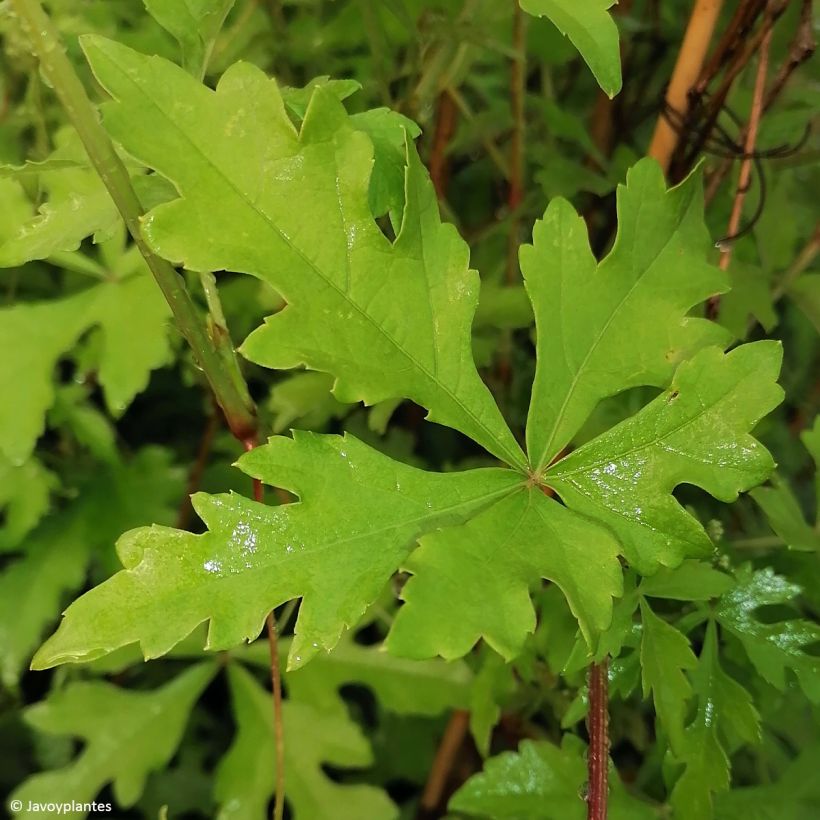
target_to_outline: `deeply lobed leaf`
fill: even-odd
[[[775,467],[771,455],[748,431],[782,400],[783,392],[776,382],[782,354],[778,343],[766,341],[742,346],[726,354],[715,348],[706,349],[680,366],[669,389],[634,416],[585,445],[551,467],[544,478],[568,506],[609,526],[622,544],[625,557],[643,574],[650,574],[661,565],[674,566],[684,558],[709,554],[713,545],[701,525],[678,504],[671,491],[681,483],[695,484],[722,501],[733,501],[739,493],[763,481]]]
[[[213,92],[169,62],[141,55],[109,40],[84,38],[84,48],[97,78],[118,102],[106,106],[106,126],[128,151],[175,183],[182,198],[154,209],[145,220],[144,235],[159,254],[192,270],[240,270],[265,279],[283,295],[288,306],[248,338],[242,350],[250,359],[268,367],[289,368],[304,365],[336,376],[335,392],[340,401],[373,403],[396,397],[410,398],[430,410],[429,418],[458,429],[510,464],[524,466],[524,456],[472,362],[470,328],[478,297],[478,275],[468,269],[468,248],[452,227],[441,223],[434,191],[411,144],[407,143],[406,204],[397,241],[391,243],[376,225],[369,207],[369,181],[373,160],[372,140],[354,128],[337,97],[321,86],[315,90],[300,132],[293,129],[276,84],[255,67],[239,63],[227,71]]]
[[[163,527],[140,528],[124,535],[117,547],[125,568],[71,605],[58,632],[41,648],[33,664],[40,669],[69,660],[89,659],[138,640],[147,658],[162,655],[203,621],[210,620],[208,648],[225,650],[259,634],[266,612],[293,597],[303,596],[290,655],[290,666],[301,666],[321,649],[332,649],[344,628],[356,622],[409,552],[418,537],[432,528],[461,521],[521,486],[520,476],[510,470],[486,469],[437,475],[399,464],[351,438],[297,433],[293,439],[277,438],[241,458],[240,466],[252,475],[296,493],[302,501],[273,508],[233,495],[194,497],[194,505],[210,531],[199,536]]]
[[[728,287],[723,273],[706,262],[710,241],[703,222],[700,173],[696,172],[679,186],[667,191],[660,168],[651,160],[643,160],[629,171],[626,184],[618,189],[618,233],[612,252],[597,266],[590,249],[585,224],[567,201],[555,198],[533,230],[533,244],[521,247],[520,258],[526,286],[534,307],[537,331],[537,366],[527,425],[527,444],[531,466],[541,473],[570,441],[601,399],[640,384],[665,387],[678,364],[705,346],[729,344],[729,333],[710,321],[686,316],[693,306]]]

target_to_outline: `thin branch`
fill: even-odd
[[[715,128],[721,112],[726,110],[726,103],[734,83],[752,59],[760,50],[763,41],[768,35],[788,4],[789,0],[770,0],[762,24],[747,38],[743,41],[745,46],[730,63],[717,90],[711,94],[701,110],[701,121],[696,139],[691,140],[689,154],[681,164],[682,171],[691,167]]]
[[[458,110],[452,96],[445,90],[439,95],[433,141],[428,164],[431,180],[439,200],[445,200],[449,175],[449,158],[447,152],[450,142],[455,134],[458,118]]]
[[[513,35],[512,44],[515,54],[511,64],[510,86],[513,127],[510,150],[510,174],[508,194],[508,206],[511,216],[508,238],[507,268],[506,273],[508,283],[513,283],[519,278],[518,255],[520,224],[520,209],[524,196],[525,105],[526,59],[526,20],[518,0],[512,0],[513,8]]]
[[[600,663],[590,664],[588,681],[589,693],[589,711],[587,720],[589,737],[589,745],[587,758],[588,766],[588,820],[607,820],[609,751],[608,712],[608,659],[604,658]]]
[[[719,264],[722,270],[727,270],[731,261],[734,244],[732,240],[738,234],[745,198],[750,186],[751,176],[754,160],[752,156],[754,153],[759,125],[763,110],[763,100],[769,61],[769,54],[773,28],[768,26],[762,39],[750,115],[744,147],[745,158],[741,164],[736,194],[727,229],[727,240],[720,244],[721,255]]]
[[[812,236],[786,271],[772,293],[772,301],[777,302],[784,295],[795,281],[813,262],[820,252],[820,221],[815,226]]]
[[[458,753],[466,736],[469,725],[469,711],[459,709],[453,711],[435,756],[421,799],[421,808],[426,812],[434,812],[441,802],[444,792]]]
[[[689,94],[699,77],[710,41],[724,0],[696,0],[687,28],[665,98],[665,107],[684,120],[688,111]],[[678,144],[679,134],[663,111],[658,120],[647,155],[656,159],[664,171],[668,170],[671,158]]]
[[[804,0],[797,30],[790,46],[787,58],[780,67],[765,95],[763,105],[763,114],[769,110],[782,93],[790,77],[799,66],[811,57],[817,46],[814,37],[812,0]],[[705,197],[706,204],[711,203],[732,166],[732,158],[725,160],[712,172],[708,175]],[[745,126],[738,138],[740,142],[745,141],[747,133]]]
[[[266,628],[270,654],[270,670],[273,700],[273,719],[275,743],[276,774],[273,820],[283,820],[285,803],[285,747],[282,702],[282,689],[278,642],[278,633],[275,614],[272,610],[266,617]],[[261,480],[254,478],[253,483],[253,498],[260,504],[264,503],[264,486]],[[256,440],[247,440],[244,447],[248,452],[256,447]]]
[[[256,429],[255,409],[240,371],[230,340],[220,335],[210,336],[182,279],[170,264],[153,253],[141,234],[142,207],[132,186],[128,172],[98,118],[97,113],[65,52],[57,31],[37,0],[11,0],[45,75],[64,108],[68,118],[77,131],[90,159],[118,209],[135,243],[144,257],[171,309],[178,328],[189,344],[207,379],[233,433],[241,440],[253,435]]]
[[[198,491],[210,454],[215,436],[220,424],[219,415],[215,407],[208,417],[199,446],[196,459],[190,471],[184,498],[179,509],[176,525],[177,529],[187,529],[193,510],[191,502],[191,496]]]

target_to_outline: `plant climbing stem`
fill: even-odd
[[[766,29],[761,43],[758,65],[749,120],[744,147],[744,158],[741,164],[737,187],[727,231],[727,240],[721,244],[721,255],[719,263],[722,270],[728,270],[731,261],[734,242],[732,241],[739,231],[744,202],[750,186],[754,154],[759,126],[763,110],[763,103],[769,60],[769,53],[772,36],[772,26]]]
[[[198,363],[206,377],[233,433],[241,441],[255,434],[257,425],[254,406],[239,368],[230,338],[225,333],[211,333],[201,318],[182,278],[170,263],[154,254],[142,236],[141,222],[144,212],[132,185],[128,172],[99,120],[98,115],[66,54],[55,27],[38,0],[11,0],[11,5],[17,13],[24,31],[28,36],[43,73],[60,101],[70,121],[78,133],[91,161],[119,211],[129,231],[170,306],[176,325],[190,346]]]
[[[665,172],[669,169],[670,161],[679,141],[679,128],[670,120],[670,116],[679,118],[682,123],[685,119],[689,105],[688,95],[698,79],[717,20],[723,4],[723,0],[696,0],[682,43],[665,98],[665,107],[658,119],[648,152],[649,156],[657,160]]]
[[[588,758],[588,792],[587,801],[588,809],[587,816],[588,820],[606,820],[607,816],[609,746],[608,721],[608,660],[606,656],[601,662],[591,664],[589,671],[589,702],[588,725],[589,741]]]

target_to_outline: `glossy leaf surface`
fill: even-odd
[[[289,120],[277,85],[250,64],[237,64],[226,72],[214,93],[172,64],[99,38],[85,38],[84,48],[97,78],[118,101],[106,107],[106,126],[128,151],[175,183],[182,198],[156,208],[146,219],[144,233],[159,254],[193,270],[240,270],[264,278],[282,294],[288,306],[248,338],[242,351],[255,362],[278,369],[304,365],[336,376],[335,394],[340,401],[373,403],[394,397],[409,397],[429,410],[431,419],[463,431],[507,463],[523,465],[524,457],[472,362],[470,328],[478,297],[478,277],[468,266],[468,248],[452,227],[441,223],[434,191],[412,145],[407,145],[406,204],[397,241],[390,242],[376,224],[369,209],[369,181],[373,159],[373,142],[353,126],[339,100],[323,87],[316,88],[299,134]]]

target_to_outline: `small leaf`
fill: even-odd
[[[772,529],[783,540],[790,549],[802,551],[820,552],[820,532],[807,522],[797,500],[788,485],[782,479],[773,482],[772,486],[756,488],[750,494],[764,512]]]
[[[587,815],[582,794],[587,774],[583,746],[577,738],[566,734],[560,748],[546,741],[522,741],[517,752],[505,752],[487,760],[483,772],[473,776],[454,794],[449,803],[449,810],[496,820],[580,820]],[[610,820],[651,820],[656,816],[649,805],[628,794],[617,776],[610,776],[611,788],[608,807]]]
[[[523,820],[579,820],[586,814],[581,792],[586,776],[586,768],[578,750],[569,745],[560,748],[550,743],[523,740],[517,752],[505,752],[489,759],[485,764],[484,771],[472,777],[454,794],[449,803],[449,810],[484,817]]]
[[[618,0],[584,0],[577,2],[570,0],[521,0],[521,8],[535,16],[546,16],[564,35],[568,36],[592,71],[601,88],[612,98],[621,90],[622,83],[618,28],[607,10]]]
[[[138,274],[101,283],[77,294],[48,302],[24,303],[0,309],[0,347],[6,352],[0,361],[0,393],[7,398],[0,405],[0,452],[15,460],[27,459],[44,428],[46,412],[54,402],[54,370],[60,358],[72,349],[81,335],[92,328],[98,328],[102,339],[99,361],[99,377],[110,410],[117,416],[147,384],[152,370],[165,364],[170,359],[166,325],[170,310],[151,277],[145,269]]]
[[[85,746],[77,759],[67,767],[34,775],[23,783],[11,796],[27,807],[31,804],[64,803],[68,800],[84,803],[92,801],[106,784],[113,782],[113,792],[118,805],[124,809],[133,806],[140,796],[149,773],[162,768],[170,761],[179,743],[192,708],[215,674],[217,668],[209,663],[193,666],[166,685],[154,691],[128,691],[100,681],[73,683],[27,711],[26,721],[42,732],[79,738],[85,741]],[[43,816],[36,810],[25,809],[14,816],[28,820]],[[62,816],[84,817],[84,811]]]
[[[738,738],[744,742],[757,742],[759,738],[759,719],[748,692],[722,671],[718,659],[715,623],[710,621],[694,677],[698,704],[697,716],[687,729],[682,744],[676,754],[686,767],[672,791],[671,802],[678,817],[694,820],[713,820],[712,804],[714,793],[727,790],[730,783],[730,767],[725,738]]]
[[[0,454],[0,553],[17,547],[25,536],[32,530],[49,509],[51,493],[58,485],[58,478],[33,457],[17,466]]]
[[[783,392],[776,383],[782,355],[779,343],[764,341],[741,346],[727,354],[709,347],[680,366],[669,389],[634,416],[585,445],[551,467],[544,478],[569,507],[609,525],[621,541],[626,559],[642,574],[652,574],[660,565],[675,566],[684,558],[706,555],[712,551],[711,541],[699,522],[686,512],[672,496],[672,490],[681,483],[695,484],[726,503],[767,478],[775,465],[769,452],[747,432],[782,400]]]
[[[143,0],[146,8],[153,18],[177,40],[181,47],[184,67],[198,78],[204,76],[214,43],[228,14],[234,5],[236,0]]]
[[[654,614],[646,602],[641,599],[642,635],[640,653],[644,698],[652,692],[657,717],[670,739],[672,750],[681,750],[683,743],[683,734],[687,703],[692,691],[684,671],[694,669],[698,664],[686,636]]]
[[[342,785],[330,779],[322,769],[326,764],[347,769],[366,766],[373,762],[368,742],[359,729],[346,715],[323,713],[308,705],[287,700],[282,709],[285,738],[290,739],[285,745],[285,794],[296,820],[311,820],[331,817],[335,820],[396,820],[398,812],[386,793],[369,785]],[[228,671],[237,732],[233,744],[216,771],[215,795],[221,806],[217,820],[256,820],[268,816],[267,807],[275,789],[276,760],[270,696],[246,670],[233,663]]]
[[[58,252],[76,250],[84,238],[95,234],[101,237],[110,235],[121,223],[119,213],[98,175],[88,164],[88,159],[76,133],[68,129],[57,134],[58,147],[45,164],[31,163],[27,166],[36,177],[46,199],[33,217],[31,204],[26,212],[18,211],[20,221],[11,234],[11,226],[6,226],[0,238],[0,267],[15,267],[33,260],[45,259]]]
[[[742,643],[750,659],[762,677],[781,691],[786,691],[786,669],[793,670],[807,696],[814,702],[820,702],[820,658],[805,651],[806,647],[820,641],[820,626],[810,621],[798,618],[771,623],[762,622],[755,615],[756,609],[768,605],[788,603],[800,594],[800,588],[768,568],[755,571],[748,565],[737,571],[737,584],[721,598],[715,614],[719,623],[734,634]]]

